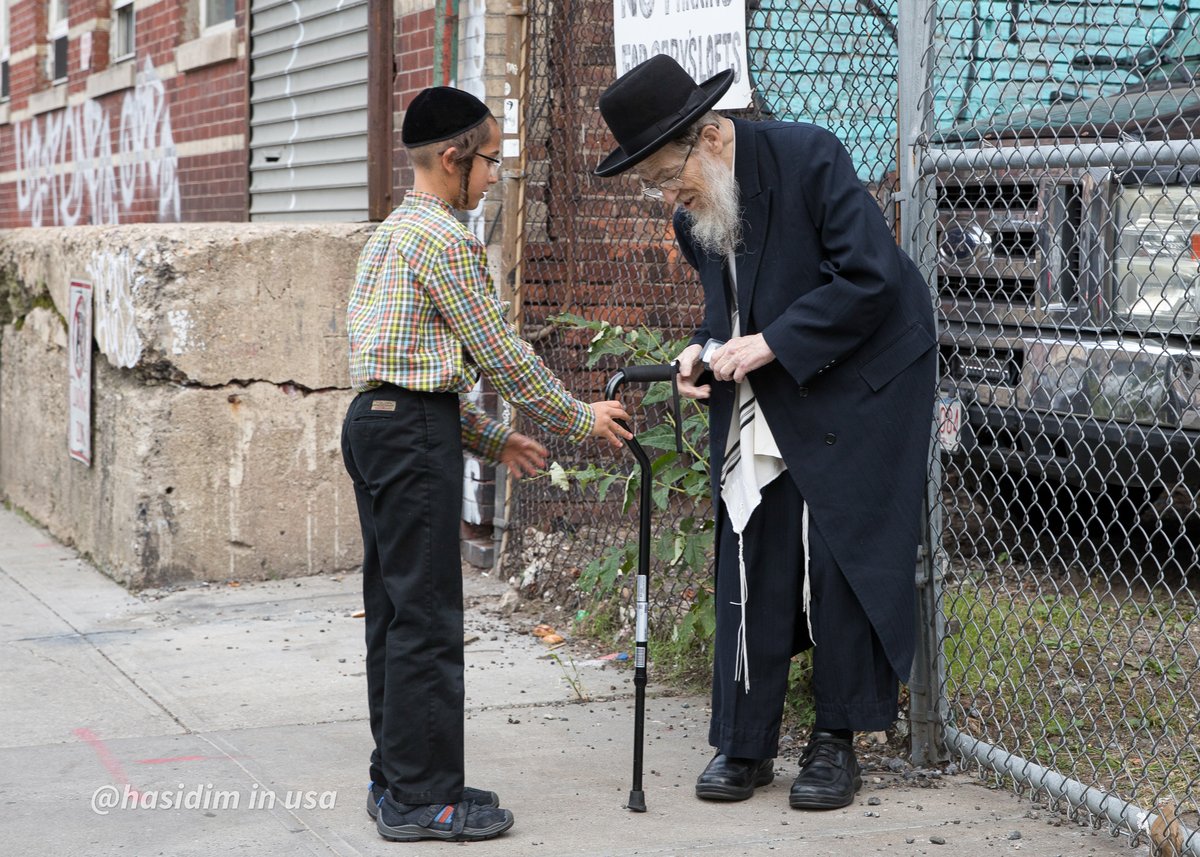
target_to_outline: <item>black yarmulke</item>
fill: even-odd
[[[411,148],[441,141],[457,136],[479,125],[491,115],[486,105],[470,93],[451,87],[440,86],[427,88],[418,93],[409,106],[405,114],[402,127],[402,144]]]

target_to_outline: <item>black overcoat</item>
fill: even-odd
[[[930,290],[911,260],[898,248],[877,203],[858,179],[846,149],[831,132],[809,124],[735,121],[735,175],[743,208],[743,245],[735,257],[742,334],[762,333],[777,359],[749,374],[754,391],[795,484],[879,636],[900,679],[908,680],[915,647],[915,571],[936,388],[936,334]],[[705,298],[705,317],[692,342],[731,337],[722,258],[704,253],[693,243],[682,211],[673,221],[681,250],[701,276]],[[710,398],[711,473],[715,500],[731,417],[735,385],[717,382]]]

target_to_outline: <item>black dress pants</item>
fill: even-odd
[[[353,481],[363,541],[363,587],[366,641],[366,667],[370,725],[375,745],[370,764],[371,781],[389,788],[395,800],[408,804],[453,803],[460,799],[464,781],[464,680],[462,583],[459,542],[463,468],[458,396],[453,393],[423,393],[386,385],[358,395],[350,405],[342,430],[342,449],[345,466]]]
[[[747,577],[746,628],[750,689],[735,677],[738,631],[741,620],[737,533],[733,532],[727,515],[722,515],[715,589],[716,624],[710,744],[729,756],[762,759],[775,757],[792,655],[811,647],[803,604],[804,550],[802,536],[803,498],[786,472],[766,486],[742,536]],[[871,731],[889,728],[898,714],[898,679],[864,611],[816,525],[810,518],[809,539],[813,649],[813,687],[817,724],[823,728]]]

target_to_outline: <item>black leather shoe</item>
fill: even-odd
[[[845,807],[853,802],[855,794],[862,786],[861,770],[857,761],[851,741],[823,731],[814,731],[800,761],[800,771],[790,790],[789,803],[793,809],[833,809]]]
[[[746,800],[752,796],[756,788],[769,784],[774,780],[773,759],[760,760],[729,757],[719,752],[710,762],[697,780],[696,791],[697,797],[708,800],[735,801]]]

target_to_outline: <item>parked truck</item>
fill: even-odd
[[[1200,147],[1194,138],[1200,116],[1200,40],[1191,17],[1182,16],[1168,39],[1123,57],[1081,53],[1073,61],[1079,68],[1121,70],[1137,81],[1113,93],[1079,97],[1063,94],[1048,106],[1008,112],[995,122],[956,127],[933,138],[933,149],[941,167],[937,175],[937,269],[941,314],[941,445],[965,473],[981,476],[994,509],[1045,525],[1047,508],[1127,533],[1156,497],[1200,491]]]

